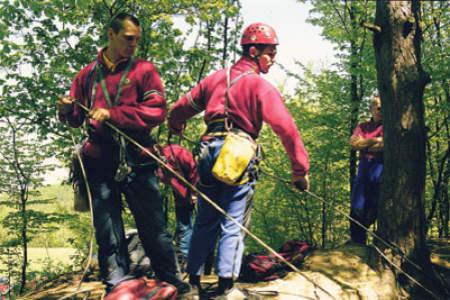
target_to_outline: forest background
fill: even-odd
[[[91,228],[89,215],[73,212],[71,186],[66,182],[45,186],[45,178],[54,167],[45,161],[52,156],[68,166],[73,149],[72,135],[79,142],[83,136],[82,130],[65,128],[57,119],[55,102],[59,95],[67,93],[75,73],[89,63],[106,40],[103,27],[114,14],[122,10],[133,12],[140,18],[143,33],[137,55],[154,62],[164,81],[169,107],[181,95],[212,71],[223,66],[239,57],[238,43],[242,27],[249,23],[242,16],[243,0],[121,1],[4,1],[0,2],[0,125],[0,276],[6,276],[16,283],[16,292],[31,287],[25,283],[47,280],[63,272],[79,268],[88,250]],[[367,118],[369,100],[376,91],[377,83],[373,34],[365,24],[374,24],[376,1],[308,1],[308,21],[319,28],[323,38],[334,46],[334,56],[331,63],[318,66],[298,61],[291,65],[278,65],[277,78],[287,78],[277,82],[287,105],[301,131],[311,162],[311,191],[322,197],[325,202],[295,191],[285,182],[290,180],[290,164],[279,141],[266,125],[257,141],[263,146],[265,155],[254,201],[251,230],[275,249],[288,239],[306,239],[320,248],[332,248],[348,240],[348,219],[339,211],[348,212],[351,184],[356,174],[357,156],[348,146],[349,136],[358,122]],[[423,67],[431,78],[423,97],[426,134],[426,182],[424,199],[425,229],[428,238],[449,238],[449,216],[450,138],[449,117],[450,110],[449,87],[449,1],[423,1],[420,7],[423,36],[421,58]],[[71,263],[62,264],[47,255],[29,262],[35,248],[73,250]],[[190,120],[183,146],[193,149],[204,128],[202,117]],[[167,131],[164,125],[153,132],[162,144],[166,142]],[[246,252],[262,251],[261,247],[248,238]],[[169,225],[173,231],[173,209],[169,209]],[[126,209],[127,228],[135,228]],[[301,9],[305,1],[287,1]],[[177,23],[181,18],[184,30]],[[161,188],[170,197],[166,187]]]

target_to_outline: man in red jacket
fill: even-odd
[[[370,104],[371,118],[369,121],[363,122],[357,125],[350,139],[350,144],[353,150],[359,150],[359,156],[358,173],[353,184],[351,198],[351,216],[360,223],[369,228],[375,222],[377,215],[377,208],[383,169],[383,149],[384,145],[383,136],[383,129],[381,109],[381,99],[375,95]],[[367,232],[357,224],[350,220],[350,225],[351,241],[360,244],[365,245],[367,240]]]
[[[167,231],[163,210],[163,203],[155,173],[157,165],[139,150],[116,135],[103,123],[107,121],[116,126],[145,146],[150,148],[154,145],[150,135],[151,129],[163,122],[166,115],[166,101],[164,97],[164,89],[158,73],[151,62],[133,56],[142,33],[138,19],[126,13],[119,13],[111,22],[108,29],[108,46],[100,51],[96,60],[80,71],[76,76],[71,87],[70,96],[62,97],[58,100],[59,119],[72,127],[80,127],[86,118],[85,112],[73,102],[79,101],[90,108],[88,124],[89,137],[82,150],[83,159],[86,166],[89,185],[92,191],[94,220],[101,276],[106,285],[107,293],[114,288],[127,289],[127,280],[132,278],[129,274],[129,260],[125,238],[123,221],[121,215],[121,193],[125,195],[130,209],[135,219],[138,232],[146,253],[158,278],[175,286],[180,294],[190,292],[190,284],[183,282],[180,278],[171,236]],[[139,298],[146,295],[132,295]],[[145,294],[146,288],[140,290]]]
[[[187,260],[190,241],[192,234],[192,216],[196,201],[196,197],[188,187],[171,173],[163,168],[159,168],[157,173],[162,182],[169,185],[172,189],[175,201],[175,211],[176,223],[175,238],[180,255],[178,258],[180,266],[184,266]],[[195,186],[198,181],[197,167],[196,162],[191,152],[180,145],[174,144],[168,144],[159,151],[166,163],[170,167],[184,178],[191,184]]]
[[[230,87],[228,91],[228,105],[226,105],[227,77],[228,68],[220,70],[205,78],[189,92],[177,101],[170,112],[169,127],[171,131],[178,134],[182,133],[187,119],[203,111],[205,121],[208,126],[207,132],[201,141],[198,167],[200,179],[199,186],[201,190],[241,224],[245,224],[254,190],[256,178],[256,159],[252,160],[247,167],[247,181],[234,185],[229,185],[218,180],[213,176],[211,171],[224,141],[226,106],[228,111],[227,123],[256,140],[261,129],[263,121],[269,124],[282,141],[292,165],[293,181],[296,186],[304,191],[309,186],[308,175],[309,165],[308,156],[298,130],[277,89],[261,77],[259,73],[267,73],[274,62],[278,41],[275,31],[269,26],[258,22],[246,27],[241,40],[243,54],[242,58],[230,68]],[[199,283],[203,264],[218,238],[217,266],[216,270],[219,277],[218,294],[227,294],[232,291],[233,281],[239,274],[244,246],[242,233],[239,227],[230,220],[223,216],[203,199],[199,196],[198,211],[189,252],[187,271],[190,275],[190,283],[200,287]]]

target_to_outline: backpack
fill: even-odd
[[[124,299],[130,300],[134,299],[139,300],[175,300],[177,297],[177,291],[176,287],[164,282],[151,279],[143,278],[136,279],[132,279],[119,283],[111,292],[107,294],[104,300],[115,300]]]
[[[284,243],[280,248],[278,252],[281,256],[291,263],[297,267],[300,267],[304,260],[305,256],[309,254],[313,249],[312,245],[304,241],[298,240],[291,240]]]
[[[130,259],[130,273],[137,277],[143,276],[145,275],[149,277],[153,277],[153,271],[150,260],[147,256],[144,249],[141,241],[138,235],[137,230],[134,230],[126,233],[126,240],[128,247],[128,251]]]
[[[90,210],[86,181],[83,175],[79,157],[83,160],[82,150],[85,140],[76,145],[71,156],[71,162],[70,169],[69,180],[72,184],[74,195],[74,210],[78,212],[86,212]],[[98,63],[94,62],[87,76],[85,84],[85,91],[87,95],[90,82],[95,71],[97,64]],[[91,102],[89,96],[87,106],[87,107],[91,108]]]
[[[250,253],[244,257],[239,277],[240,281],[253,283],[261,281],[268,281],[277,279],[285,277],[287,274],[284,264],[277,259],[272,256],[254,253]]]
[[[88,198],[86,182],[85,178],[84,178],[80,162],[78,155],[82,156],[81,150],[81,146],[77,145],[73,153],[72,152],[70,171],[69,176],[69,180],[72,184],[74,195],[74,210],[78,212],[86,212],[90,210],[89,200]]]
[[[244,257],[239,278],[242,282],[250,282],[269,281],[285,277],[287,273],[291,271],[289,267],[282,262],[272,254],[268,255],[252,253]],[[303,263],[305,256],[311,252],[313,248],[309,243],[299,240],[291,240],[284,243],[279,249],[278,254],[280,255],[289,262],[298,267]]]

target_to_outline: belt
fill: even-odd
[[[207,135],[211,133],[226,133],[227,131],[225,127],[225,119],[221,118],[222,119],[217,119],[210,121],[207,125],[206,133],[205,134]]]
[[[227,132],[225,125],[225,119],[222,118],[218,119],[214,119],[207,124],[207,128],[205,134],[203,135],[208,136],[224,136],[228,133]],[[233,123],[231,123],[231,128],[237,130],[244,132],[250,136],[251,136],[253,140],[257,139],[255,137]]]

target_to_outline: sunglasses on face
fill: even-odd
[[[131,36],[125,36],[125,39],[130,42],[135,41],[133,40],[139,41],[140,38],[139,37]]]

